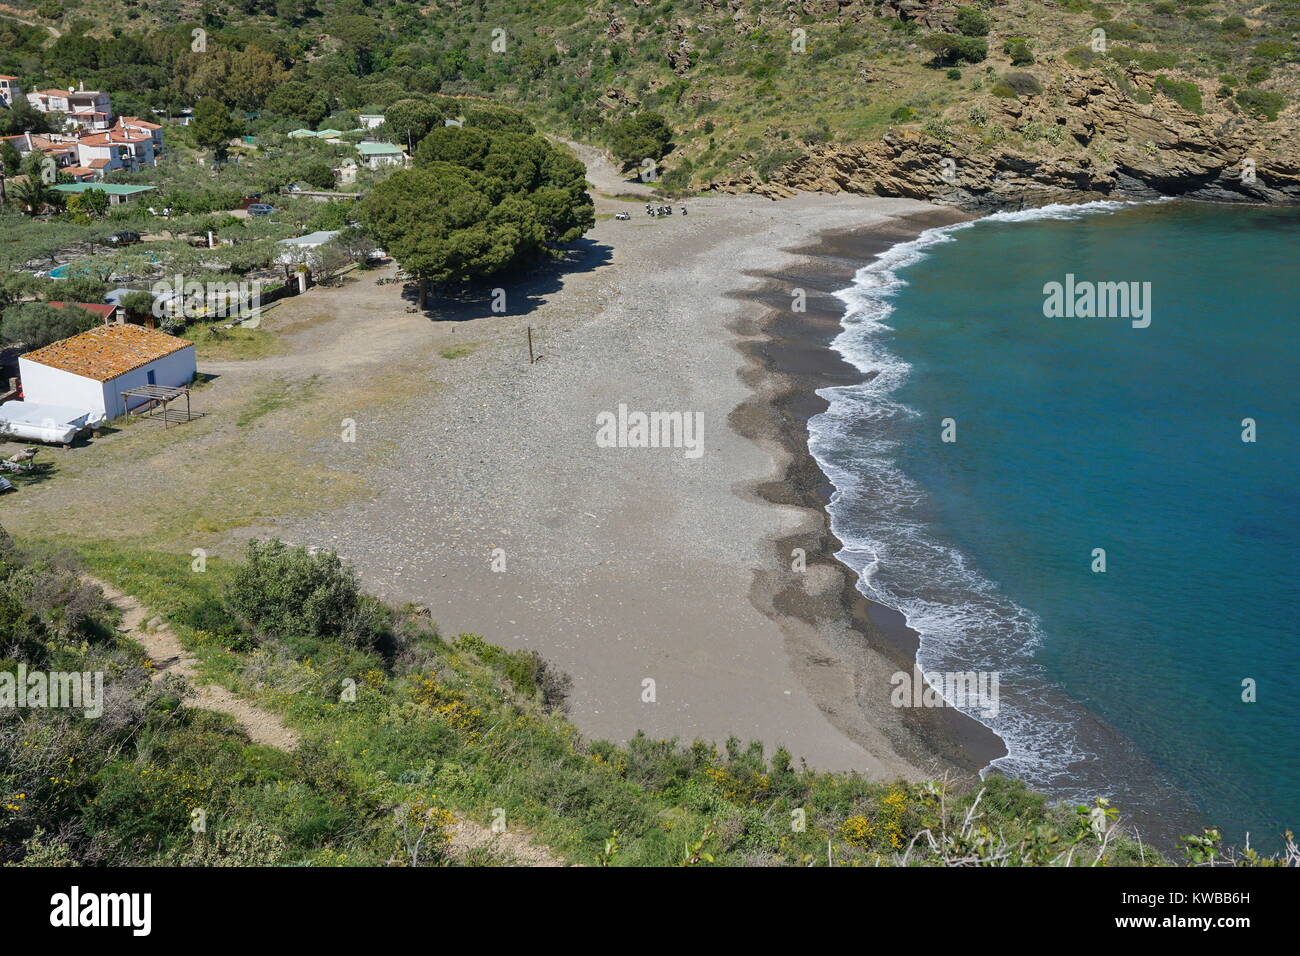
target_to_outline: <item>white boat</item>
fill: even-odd
[[[16,438],[55,444],[69,444],[81,430],[101,424],[102,416],[96,416],[93,420],[91,411],[54,405],[21,401],[11,401],[0,406],[0,435]]]

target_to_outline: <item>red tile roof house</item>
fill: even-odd
[[[27,94],[27,100],[34,109],[44,113],[57,112],[65,114],[70,125],[77,125],[90,130],[106,130],[111,126],[112,112],[110,97],[107,92],[78,90],[47,89]]]
[[[56,134],[42,135],[28,133],[0,138],[12,144],[22,158],[31,152],[36,151],[52,157],[61,171],[77,166],[78,160],[77,142],[74,138]]]
[[[74,303],[68,303],[60,301],[50,301],[45,304],[57,309],[62,309],[70,306],[81,309],[99,317],[104,325],[113,324],[121,324],[124,320],[124,313],[117,305],[78,302]]]
[[[161,155],[164,144],[162,126],[133,116],[123,116],[118,118],[113,129],[143,135],[148,135],[152,138],[154,154]]]
[[[60,167],[59,172],[65,174],[71,178],[76,182],[90,182],[100,177],[98,171],[95,169],[74,165],[74,166]]]
[[[6,106],[11,108],[16,100],[23,95],[20,86],[18,77],[0,74],[0,102]]]
[[[39,135],[26,133],[14,136],[0,137],[0,141],[6,141],[12,144],[23,158],[32,151],[40,152],[54,159],[58,172],[67,176],[78,182],[86,182],[97,178],[96,170],[79,165],[77,143],[75,139],[57,134]]]
[[[79,165],[103,173],[120,169],[134,171],[146,166],[157,165],[152,136],[147,133],[138,133],[128,129],[114,128],[102,133],[82,136],[77,142]]]

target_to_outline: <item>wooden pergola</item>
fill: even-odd
[[[139,415],[141,406],[145,409],[143,416],[155,420],[161,420],[166,428],[172,423],[188,422],[202,415],[191,411],[190,389],[184,386],[170,387],[155,385],[145,385],[126,390],[120,393],[123,400],[123,410],[133,415]],[[185,408],[183,412],[171,409],[170,404],[181,397],[185,398]],[[145,400],[136,406],[136,410],[131,410],[128,403],[132,397]]]

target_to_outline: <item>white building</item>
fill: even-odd
[[[77,142],[79,165],[95,171],[100,177],[107,172],[119,170],[135,171],[147,166],[157,166],[154,148],[155,141],[150,132],[137,132],[131,129],[115,127],[104,132],[80,137]]]
[[[300,237],[279,240],[277,244],[281,248],[276,258],[279,263],[285,265],[305,264],[310,266],[314,260],[313,252],[340,234],[339,230],[327,231],[323,230],[307,234]]]
[[[18,77],[9,75],[0,75],[0,103],[7,107],[12,108],[14,103],[23,95]]]
[[[162,155],[164,143],[163,126],[132,116],[122,116],[117,119],[114,129],[137,135],[150,136],[153,154],[157,156]]]
[[[360,162],[369,168],[375,170],[388,166],[404,166],[407,162],[407,156],[401,148],[391,143],[362,142],[357,144],[356,149],[360,156]]]
[[[91,418],[115,419],[127,412],[121,392],[146,385],[176,387],[188,385],[197,374],[194,343],[161,332],[129,324],[100,326],[26,354],[18,358],[24,401],[88,411]]]
[[[44,113],[58,112],[65,115],[68,124],[90,130],[101,131],[110,128],[112,119],[112,109],[109,93],[69,88],[67,90],[57,89],[46,89],[27,94],[27,100],[34,109]]]
[[[359,114],[358,119],[361,128],[368,130],[373,129],[381,125],[385,122],[385,116],[381,114]]]

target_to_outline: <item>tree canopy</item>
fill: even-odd
[[[646,159],[659,160],[671,150],[672,131],[660,114],[649,110],[623,119],[614,125],[611,131],[611,145],[616,156],[626,164],[638,163]]]
[[[219,159],[224,156],[229,140],[239,132],[239,124],[221,102],[211,97],[205,97],[199,101],[195,109],[192,130],[195,143],[202,148],[211,149]]]
[[[359,207],[362,226],[424,287],[430,282],[463,281],[486,277],[532,261],[561,245],[578,239],[594,222],[593,206],[585,188],[585,170],[581,162],[538,135],[468,127],[437,127],[419,143],[413,168],[397,172],[373,189]]]
[[[425,99],[407,98],[392,104],[385,110],[384,123],[380,131],[384,138],[400,145],[408,145],[420,142],[434,128],[442,125],[444,117],[444,110],[436,104]]]
[[[77,307],[58,308],[42,303],[20,303],[6,308],[0,321],[0,341],[10,345],[20,344],[29,349],[36,349],[87,330],[96,324],[96,317]]]

